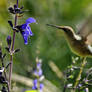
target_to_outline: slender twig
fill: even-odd
[[[82,62],[80,70],[77,78],[76,77],[76,81],[74,85],[74,90],[71,92],[76,92],[76,89],[79,82],[81,78],[81,75],[83,71],[84,67],[86,63],[86,57],[84,57]]]
[[[13,62],[13,53],[12,53],[14,50],[15,37],[15,29],[13,32],[13,41],[11,47],[12,45],[10,53],[10,64],[9,77],[9,88],[11,91],[11,80],[12,74]],[[15,22],[14,26],[18,25],[17,24],[17,14],[15,14]],[[18,0],[17,1],[16,5],[17,3],[17,8],[18,6]]]

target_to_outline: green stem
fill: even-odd
[[[74,85],[74,90],[70,92],[76,92],[76,89],[81,78],[81,75],[83,71],[84,67],[86,63],[86,57],[84,57],[82,62],[80,70],[77,78],[76,77],[76,81]]]
[[[10,63],[9,76],[9,89],[11,90],[11,79],[12,75],[13,63],[13,54],[10,55]],[[11,51],[10,52],[12,53],[14,50],[15,38],[15,30],[13,30],[13,41],[11,47]],[[15,22],[14,26],[18,25],[17,24],[17,13],[15,16]],[[18,0],[17,0],[16,4],[18,8]],[[12,91],[10,91],[10,92],[11,92]]]

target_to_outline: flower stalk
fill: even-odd
[[[74,85],[74,90],[70,92],[76,92],[76,89],[79,82],[81,78],[81,75],[83,71],[84,67],[86,63],[86,57],[84,57],[83,60],[83,62],[82,62],[80,70],[77,78],[76,77],[76,81]]]
[[[13,63],[13,53],[12,53],[14,50],[15,38],[15,34],[16,36],[15,32],[16,32],[14,29],[13,34],[13,40],[11,45],[10,56],[10,63],[9,76],[9,90],[11,90],[11,79],[12,75]],[[17,14],[15,14],[15,21],[14,28],[17,24]],[[18,0],[17,0],[17,3],[16,4],[18,9]]]

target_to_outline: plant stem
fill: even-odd
[[[15,30],[13,30],[13,41],[11,47],[10,54],[11,52],[10,57],[10,63],[9,76],[9,88],[11,91],[11,80],[12,74],[13,62],[13,54],[15,41]],[[17,24],[17,14],[15,14],[15,22],[14,26],[18,25]],[[16,4],[18,8],[18,0],[17,0],[17,3]]]
[[[83,71],[84,67],[86,63],[86,57],[84,57],[82,62],[80,70],[77,78],[76,79],[75,85],[74,86],[74,90],[71,92],[76,92],[76,89],[79,82],[81,78],[81,75]]]

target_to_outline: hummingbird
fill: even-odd
[[[91,24],[92,20],[90,20],[90,17],[83,25],[77,33],[74,31],[72,27],[68,26],[59,26],[51,24],[46,24],[49,26],[54,27],[61,30],[62,32],[63,30],[64,36],[65,37],[72,52],[79,56],[84,57],[92,57],[92,45],[91,47],[92,43],[92,24],[91,26],[92,22]],[[91,22],[90,27],[88,23],[90,22],[90,24]],[[87,25],[89,26],[86,26]]]

